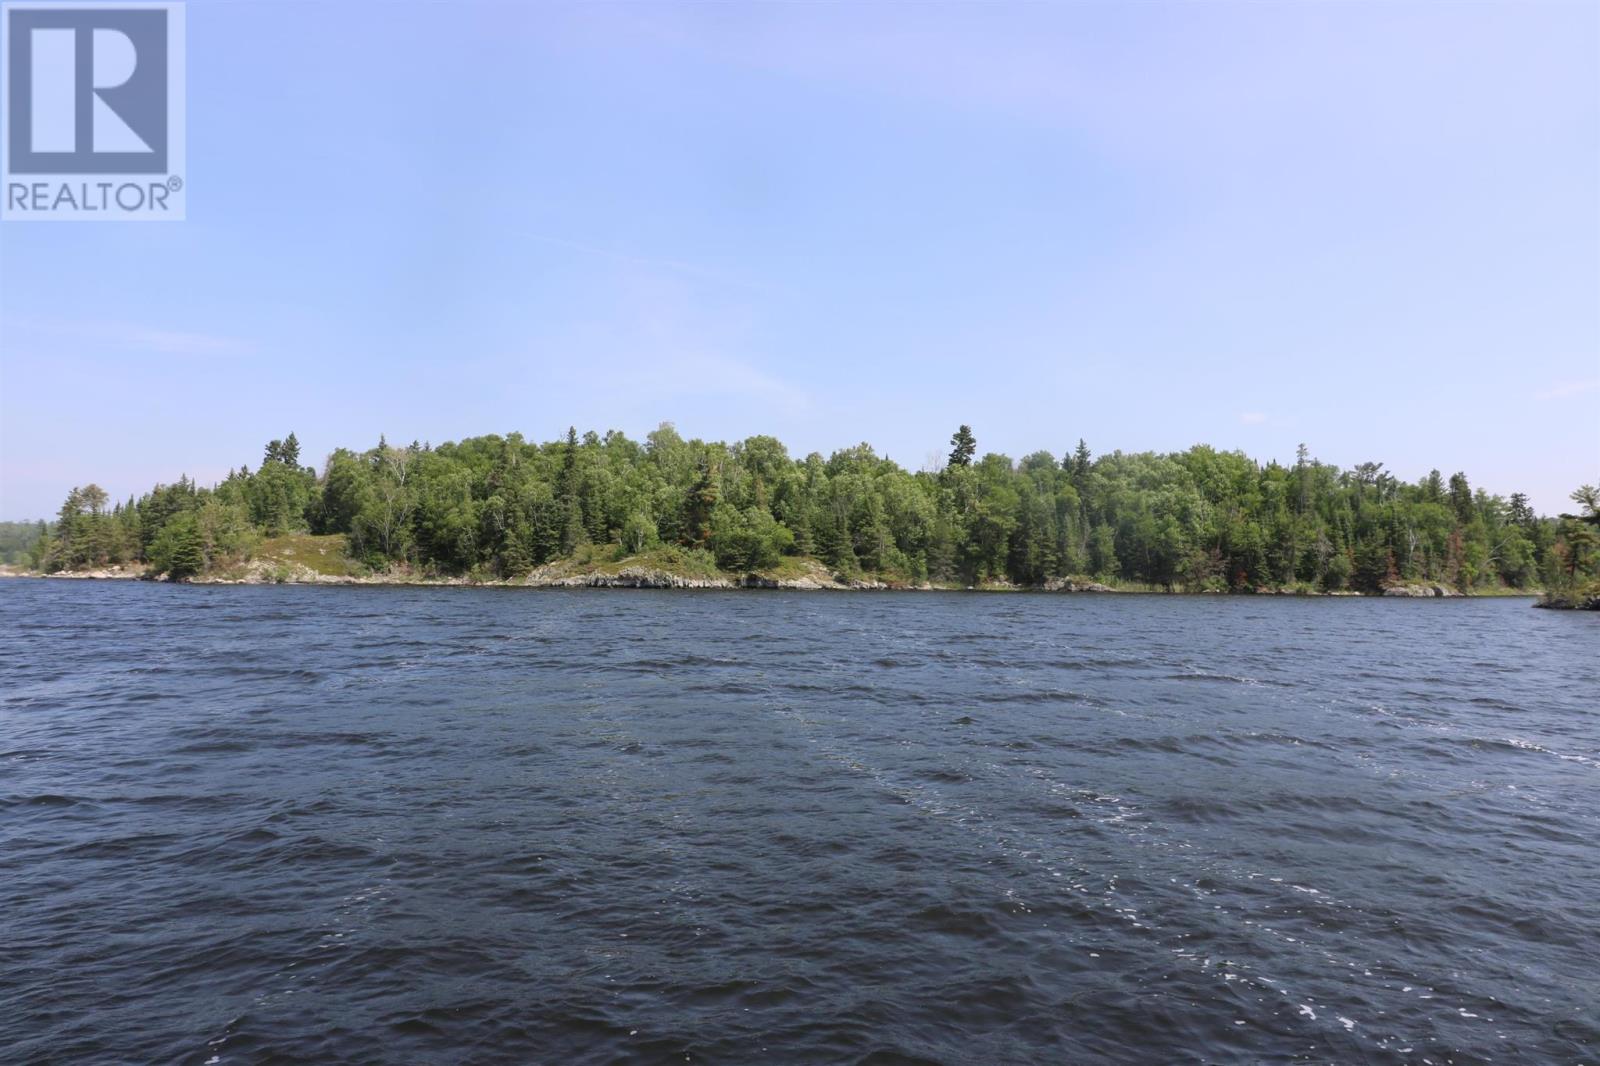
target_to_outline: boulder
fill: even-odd
[[[1116,590],[1097,582],[1070,578],[1056,578],[1046,582],[1043,587],[1044,591],[1057,592],[1081,592],[1110,593]]]

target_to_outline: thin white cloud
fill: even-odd
[[[1241,424],[1248,425],[1260,425],[1265,424],[1268,420],[1268,415],[1261,412],[1241,412],[1238,417]]]
[[[794,413],[809,409],[812,397],[803,388],[742,361],[712,354],[655,352],[651,358],[632,361],[616,366],[608,388],[615,394],[628,396],[636,400],[657,401],[697,397],[760,402]]]
[[[129,332],[131,346],[164,354],[179,355],[224,355],[241,353],[249,349],[249,344],[237,338],[200,333],[166,330],[134,329]]]
[[[795,414],[811,408],[811,396],[805,387],[741,356],[760,349],[751,305],[741,298],[730,298],[719,286],[683,276],[669,265],[625,256],[617,260],[623,266],[612,279],[615,301],[596,318],[562,336],[542,338],[539,348],[566,352],[562,367],[541,369],[541,374],[571,380],[572,385],[592,384],[595,365],[607,368],[607,395],[635,403],[686,402],[703,399],[753,403]]]
[[[194,331],[154,327],[124,322],[68,322],[55,320],[27,319],[8,323],[8,331],[13,328],[38,340],[43,339],[91,344],[99,348],[127,351],[139,351],[178,356],[217,356],[241,354],[250,351],[254,345],[240,338]]]
[[[774,286],[709,270],[683,260],[642,255],[629,251],[605,247],[544,233],[524,231],[520,235],[528,239],[578,252],[584,255],[608,259],[618,262],[657,271],[669,271],[698,281],[760,292],[778,291]]]
[[[1545,401],[1569,398],[1591,392],[1600,390],[1600,377],[1582,380],[1565,382],[1546,390],[1541,391],[1535,394],[1535,399]]]
[[[805,387],[746,361],[684,345],[658,343],[634,347],[619,343],[596,346],[588,343],[576,349],[584,353],[568,363],[552,367],[540,353],[527,356],[541,382],[561,388],[593,387],[595,367],[604,368],[606,394],[615,403],[659,405],[704,400],[759,404],[766,409],[798,414],[812,409],[812,396]]]

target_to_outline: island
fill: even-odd
[[[797,459],[773,436],[756,436],[731,444],[684,438],[665,422],[640,442],[612,430],[532,443],[519,434],[333,451],[319,469],[303,464],[296,435],[269,442],[257,468],[241,467],[209,488],[184,477],[116,503],[95,484],[72,488],[54,521],[7,528],[9,571],[65,576],[130,576],[190,582],[381,582],[652,587],[925,588],[1400,596],[1537,595],[1549,606],[1600,607],[1600,494],[1590,485],[1573,492],[1577,514],[1537,516],[1522,493],[1503,498],[1472,487],[1464,473],[1404,482],[1373,461],[1346,470],[1314,460],[1303,445],[1289,466],[1200,445],[1178,453],[1092,453],[1083,440],[1063,454],[979,455],[971,427],[958,427],[946,457],[912,473],[866,444]]]

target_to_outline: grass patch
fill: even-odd
[[[633,555],[625,555],[618,544],[586,544],[578,547],[570,556],[550,562],[539,568],[540,573],[557,578],[589,574],[616,575],[627,569],[655,570],[681,577],[711,579],[726,576],[716,568],[714,559],[709,552],[674,546],[661,546]]]
[[[762,576],[780,580],[797,580],[808,577],[824,582],[832,580],[832,575],[826,566],[816,559],[806,556],[781,556],[777,564],[759,571]]]
[[[342,534],[319,535],[305,534],[290,534],[262,540],[255,553],[254,559],[271,566],[280,566],[287,572],[296,567],[302,567],[319,575],[335,577],[353,576],[359,572],[359,566],[346,555],[346,537]]]

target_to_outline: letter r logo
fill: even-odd
[[[76,117],[76,97],[81,88],[77,75],[77,37],[82,31],[66,28],[37,28],[32,31],[32,152],[77,152]],[[132,40],[119,29],[93,29],[91,39],[91,73],[88,89],[96,94],[91,106],[91,150],[97,154],[116,151],[149,152],[153,150],[118,114],[107,91],[126,86],[138,63]]]
[[[7,79],[9,171],[13,173],[78,174],[165,174],[168,142],[167,10],[136,8],[62,8],[11,8],[7,10]]]

